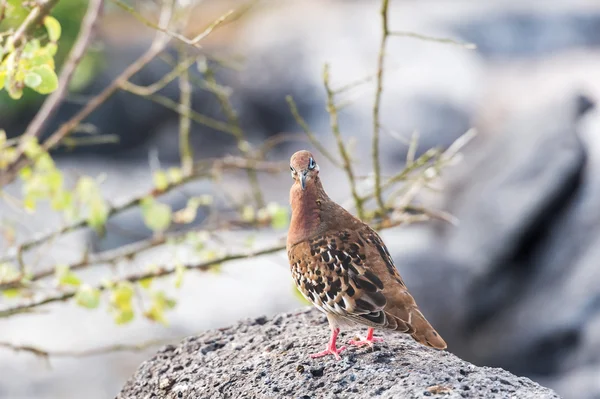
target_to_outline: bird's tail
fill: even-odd
[[[416,341],[424,345],[439,349],[446,349],[448,345],[425,318],[418,308],[412,308],[411,313],[410,324],[414,331],[411,335]]]

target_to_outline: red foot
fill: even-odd
[[[373,328],[369,328],[367,334],[367,336],[363,339],[357,340],[353,340],[349,341],[349,344],[357,346],[362,346],[367,345],[371,347],[372,347],[375,342],[383,342],[383,338],[377,338],[373,337]]]
[[[339,354],[344,350],[347,348],[344,346],[340,348],[337,348],[333,347],[333,348],[329,347],[325,350],[321,352],[315,354],[311,354],[310,357],[313,358],[317,358],[326,356],[331,354],[332,355],[337,359],[335,360],[341,360],[341,358]]]
[[[314,354],[309,355],[312,358],[317,358],[329,355],[330,354],[334,356],[337,360],[341,360],[341,357],[338,355],[347,348],[344,346],[340,348],[336,348],[336,341],[340,330],[338,328],[332,329],[332,334],[329,343],[327,347],[324,351]]]

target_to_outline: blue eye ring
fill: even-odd
[[[309,158],[309,163],[308,168],[309,170],[313,170],[316,166],[316,164],[313,158],[311,158],[313,157]]]

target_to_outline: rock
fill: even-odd
[[[600,46],[600,40],[597,33],[600,29],[600,10],[593,8],[584,10],[563,10],[559,12],[538,13],[534,11],[514,10],[505,10],[494,12],[489,12],[480,17],[475,17],[466,23],[456,24],[455,31],[466,40],[477,44],[479,53],[487,58],[502,59],[524,57],[539,57],[578,47],[591,49]]]
[[[465,151],[465,161],[459,170],[449,172],[452,176],[443,202],[437,206],[456,216],[460,222],[458,227],[428,224],[424,228],[430,233],[430,243],[417,251],[406,251],[396,256],[396,262],[425,313],[459,356],[475,363],[502,367],[514,373],[550,382],[549,377],[558,378],[580,367],[597,362],[600,346],[590,326],[593,320],[598,318],[598,237],[597,223],[600,218],[596,203],[599,186],[595,174],[586,172],[597,170],[600,157],[595,132],[581,135],[582,123],[594,111],[590,99],[575,95],[571,100],[555,102],[536,109],[513,112],[506,122],[483,125],[478,141]],[[572,396],[567,386],[571,378],[555,386],[560,393],[572,397],[597,397],[597,391],[590,391],[584,396]],[[578,380],[590,375],[582,372]],[[590,380],[586,385],[595,386]]]
[[[209,331],[197,336],[187,338],[179,344],[164,347],[154,357],[143,363],[118,395],[116,399],[167,398],[258,398],[281,397],[308,398],[340,398],[373,396],[385,398],[414,397],[475,398],[559,398],[554,392],[523,377],[517,377],[501,369],[474,366],[445,351],[438,351],[422,346],[404,334],[382,333],[385,341],[373,349],[351,348],[344,352],[341,362],[331,358],[309,359],[308,354],[321,350],[327,341],[329,332],[326,320],[318,311],[312,309],[277,316],[272,319],[262,318],[240,322],[232,327]],[[345,342],[350,337],[347,332],[340,337]]]

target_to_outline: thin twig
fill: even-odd
[[[29,345],[20,345],[4,342],[0,342],[0,347],[8,349],[17,352],[25,352],[44,359],[53,358],[78,358],[95,356],[121,352],[140,352],[155,347],[163,346],[181,340],[179,339],[164,339],[160,340],[153,340],[138,344],[117,344],[96,348],[79,351],[69,350],[50,350],[42,349],[38,347]]]
[[[377,66],[376,87],[375,99],[373,109],[372,157],[373,161],[374,177],[374,187],[375,199],[383,216],[385,213],[385,207],[382,195],[381,182],[381,175],[379,153],[380,117],[380,111],[383,83],[385,57],[386,45],[389,33],[388,22],[388,14],[389,0],[382,0],[380,12],[382,21],[382,36],[379,49]]]
[[[189,139],[191,123],[191,120],[189,116],[182,113],[179,120],[179,146],[181,162],[181,167],[184,175],[188,175],[192,173],[193,165],[193,156]],[[187,68],[181,73],[179,78],[180,100],[180,104],[182,108],[188,109],[192,109],[192,90],[189,79],[189,72]],[[180,55],[183,55],[181,50]]]
[[[147,98],[154,102],[163,106],[166,108],[178,113],[180,115],[185,115],[195,122],[201,125],[206,126],[215,130],[230,134],[235,136],[236,132],[235,128],[227,123],[218,120],[199,113],[191,109],[183,107],[177,102],[172,100],[165,96],[155,94],[153,95],[149,95]]]
[[[201,55],[193,57],[190,57],[183,61],[178,63],[172,70],[155,83],[147,86],[140,86],[128,81],[122,83],[121,86],[122,89],[142,97],[150,96],[165,87],[171,82],[177,78],[183,73],[188,71],[188,70],[196,61]]]
[[[324,66],[323,80],[327,96],[327,111],[330,116],[330,125],[338,146],[338,150],[343,161],[343,167],[346,172],[348,178],[353,199],[354,199],[358,217],[362,220],[364,219],[364,210],[363,205],[364,199],[360,197],[357,191],[355,179],[351,161],[341,136],[338,121],[338,115],[334,100],[334,94],[330,86],[329,75],[329,64]]]
[[[435,42],[439,43],[455,45],[471,50],[474,50],[478,47],[473,43],[467,43],[458,41],[453,39],[445,38],[439,38],[407,31],[392,31],[388,34],[392,36],[405,37],[409,37],[427,41]]]
[[[147,19],[140,14],[132,7],[119,0],[110,0],[115,4],[135,17],[139,21],[145,25],[153,29],[161,32],[182,42],[182,43],[196,47],[200,47],[199,44],[210,32],[204,31],[195,37],[190,39],[178,33],[156,24],[153,22]],[[231,9],[212,24],[221,24],[234,13],[235,10]]]
[[[251,160],[255,157],[250,144],[246,139],[237,114],[231,102],[229,95],[221,90],[214,90],[213,93],[217,98],[223,111],[227,118],[229,123],[233,129],[234,135],[237,141],[238,150],[240,151],[242,155]],[[247,175],[254,198],[255,203],[258,208],[264,207],[264,199],[256,171],[248,168]],[[205,78],[210,85],[219,85],[214,76],[214,71],[208,69],[205,74]]]
[[[331,162],[337,167],[342,168],[343,166],[319,141],[314,133],[313,133],[308,124],[302,117],[300,114],[296,104],[291,95],[287,95],[286,100],[288,103],[291,112],[294,118],[297,123],[303,130],[307,136],[312,145]]]

